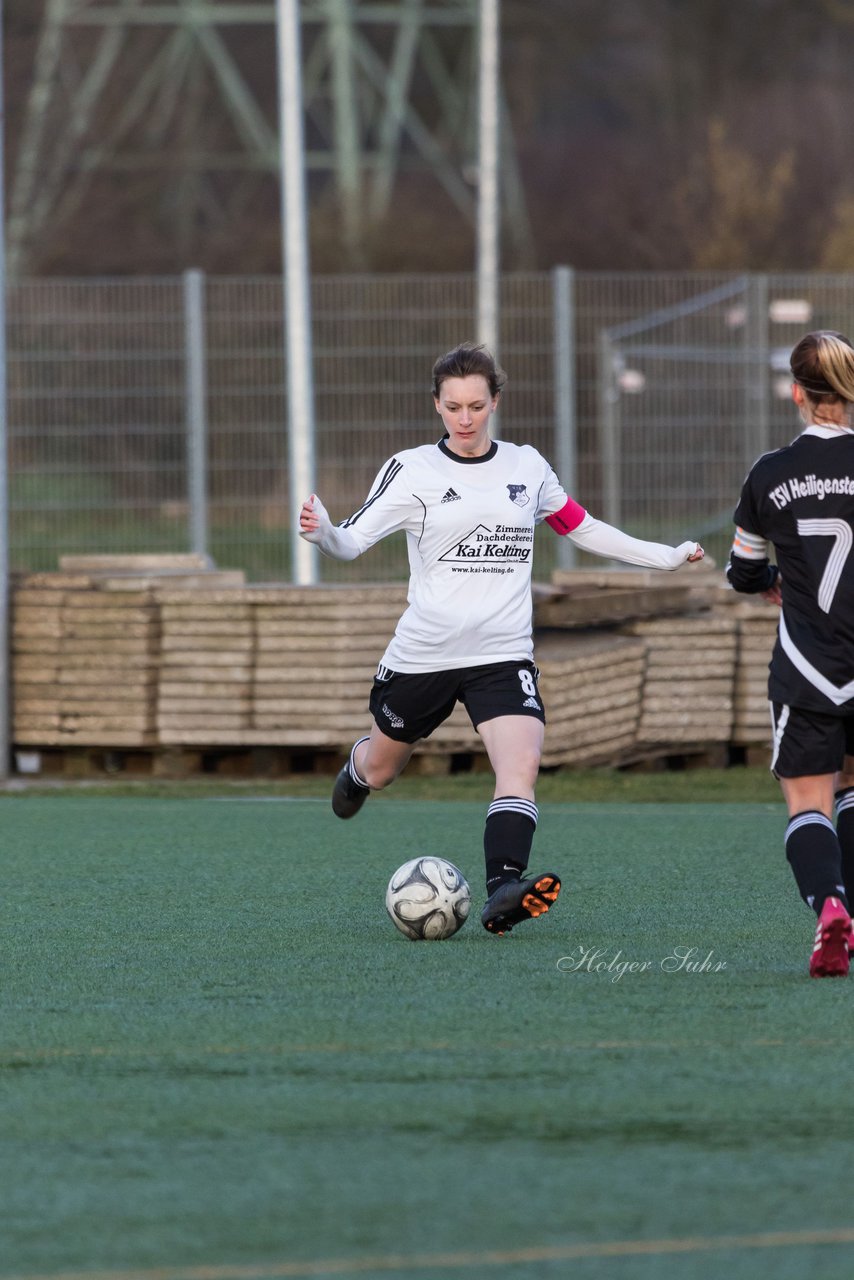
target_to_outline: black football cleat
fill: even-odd
[[[353,779],[349,769],[349,765],[345,765],[340,771],[336,779],[332,793],[332,808],[335,815],[342,819],[348,819],[354,816],[360,809],[370,793],[370,789],[359,784]]]
[[[489,932],[499,935],[507,934],[519,923],[545,914],[557,900],[562,883],[557,875],[547,872],[534,877],[506,882],[498,887],[488,899],[481,914],[482,923]]]

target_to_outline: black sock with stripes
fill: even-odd
[[[842,878],[849,903],[854,901],[854,788],[846,788],[835,793],[837,821],[836,829],[841,851],[841,860]]]
[[[825,900],[829,896],[839,897],[847,908],[848,904],[842,879],[840,843],[832,823],[820,811],[805,811],[792,816],[786,830],[786,853],[802,898],[819,915]]]
[[[535,803],[518,797],[504,796],[494,800],[488,810],[484,833],[484,851],[486,866],[486,881],[487,893],[491,895],[500,885],[508,881],[520,879],[527,866],[538,818],[538,811]]]

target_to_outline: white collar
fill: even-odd
[[[832,439],[845,434],[850,435],[854,434],[854,428],[838,425],[829,426],[825,424],[810,423],[805,428],[801,434],[806,435],[816,436],[823,439]]]

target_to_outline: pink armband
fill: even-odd
[[[585,509],[569,497],[562,510],[545,517],[545,521],[559,535],[564,536],[573,531],[580,525],[587,515]]]

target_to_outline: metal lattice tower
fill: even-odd
[[[10,273],[25,274],[35,247],[60,229],[84,205],[93,179],[98,172],[174,174],[175,216],[190,226],[201,210],[209,221],[224,220],[252,199],[258,183],[279,172],[275,99],[275,40],[247,42],[247,27],[273,27],[277,15],[271,0],[47,0],[13,178],[7,231]],[[325,182],[337,196],[341,236],[351,266],[358,267],[367,229],[388,212],[399,175],[414,168],[431,173],[466,219],[475,220],[477,144],[477,0],[301,0],[306,165],[315,191]],[[517,249],[529,242],[526,210],[505,108],[502,131],[502,207],[507,232]]]

